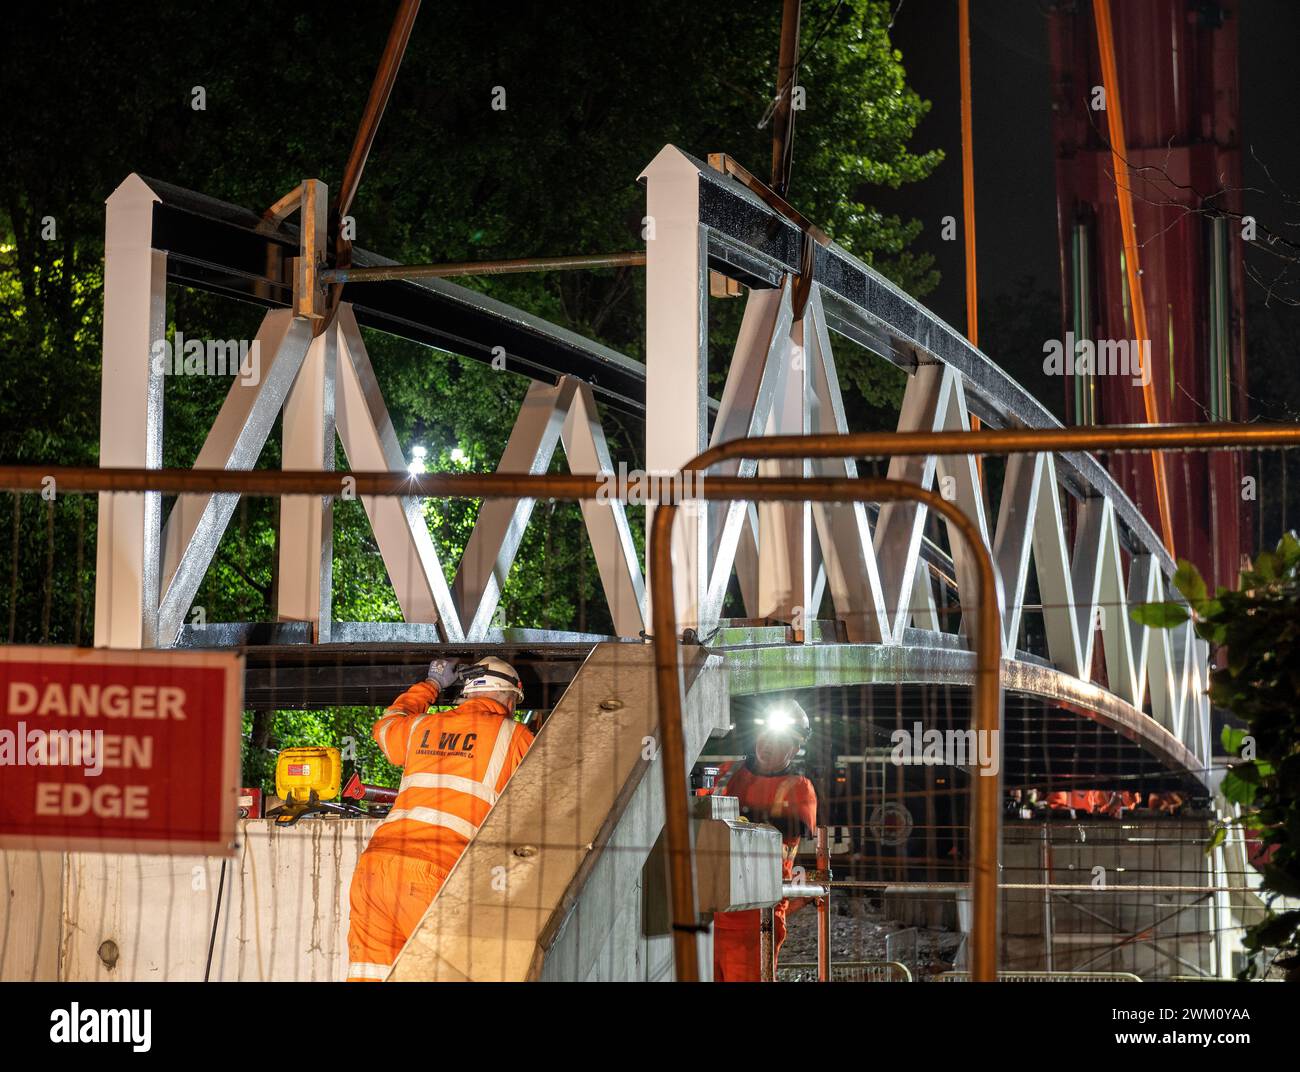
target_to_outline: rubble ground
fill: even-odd
[[[917,928],[886,918],[879,904],[866,897],[841,897],[832,899],[831,944],[832,962],[898,960],[910,970],[916,982],[953,968],[953,961],[961,941],[961,935],[951,931]],[[778,966],[796,963],[815,963],[817,959],[817,911],[812,902],[789,916],[787,937],[780,950]],[[890,935],[896,935],[892,957],[888,955]]]

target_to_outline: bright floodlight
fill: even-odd
[[[768,713],[765,723],[766,729],[779,731],[787,729],[793,725],[793,718],[790,712],[784,709],[777,709]]]
[[[451,450],[450,455],[450,460],[456,464],[465,464],[469,458],[461,448],[457,447]]]
[[[422,446],[414,446],[412,449],[412,459],[408,466],[408,471],[412,474],[420,474],[426,472],[426,468],[424,459],[427,455],[427,449]]]

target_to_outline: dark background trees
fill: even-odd
[[[133,171],[260,211],[307,176],[337,185],[394,9],[390,4],[236,2],[217,4],[26,4],[14,11],[0,81],[6,111],[0,145],[0,461],[93,465],[98,447],[104,199]],[[762,125],[775,87],[780,4],[733,6],[665,0],[630,3],[428,4],[419,18],[353,210],[359,245],[411,263],[638,249],[645,197],[635,178],[666,142],[700,156],[724,150],[763,175],[770,157],[770,126]],[[840,242],[920,297],[938,281],[930,259],[909,249],[922,224],[873,209],[873,192],[924,179],[942,155],[910,145],[927,105],[907,85],[902,60],[889,41],[890,5],[882,0],[810,0],[805,4],[801,77],[807,105],[798,115],[792,198]],[[527,385],[522,377],[370,332],[366,337],[403,450],[425,446],[430,467],[493,468]],[[73,496],[47,501],[0,502],[0,529],[12,542],[11,569],[0,590],[11,642],[90,643],[93,621],[94,499]],[[576,507],[540,504],[504,594],[503,613],[508,624],[605,631],[609,622]],[[636,269],[464,281],[639,359],[643,352],[643,275]],[[208,622],[273,619],[275,503],[247,499],[236,514],[196,602]],[[340,620],[395,620],[399,610],[358,503],[337,510],[334,614]],[[191,465],[230,382],[222,377],[171,377],[165,389],[166,465]],[[168,327],[192,338],[253,338],[261,310],[175,287],[169,289]],[[902,382],[894,371],[846,347],[840,362],[853,423],[870,426],[896,403]],[[476,504],[430,502],[429,519],[449,576],[469,533]],[[284,714],[258,724],[259,743],[338,736],[340,726]],[[715,377],[723,375],[741,303],[714,302]],[[636,467],[643,429],[611,413],[605,420],[615,455]],[[258,464],[278,465],[278,428]],[[505,110],[491,108],[496,86],[505,92]]]

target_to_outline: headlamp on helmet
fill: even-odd
[[[783,701],[770,708],[758,720],[758,735],[786,738],[803,747],[812,733],[809,718],[801,706],[793,701]]]

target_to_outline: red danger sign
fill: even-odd
[[[233,653],[100,650],[40,647],[0,647],[0,848],[129,853],[228,855],[233,849],[234,824],[238,805],[243,659]]]

